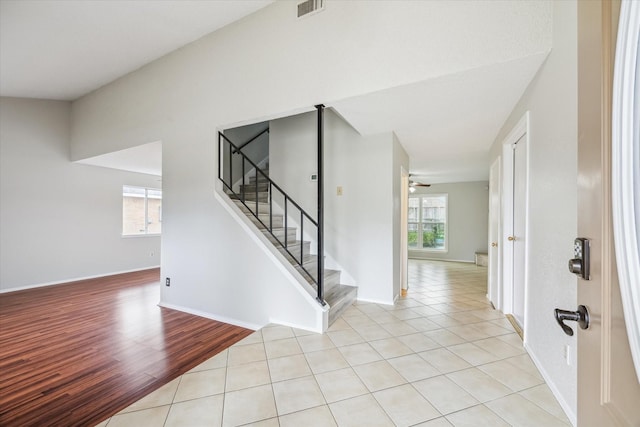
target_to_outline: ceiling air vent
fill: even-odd
[[[302,2],[297,5],[297,16],[298,18],[312,14],[320,11],[324,9],[325,0],[307,0]]]

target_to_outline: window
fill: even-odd
[[[441,251],[447,251],[447,208],[448,196],[445,194],[436,194],[432,195],[410,196],[409,201],[408,224],[408,244],[410,249],[417,249]]]
[[[146,235],[161,234],[162,208],[162,190],[129,186],[123,186],[123,228],[122,235],[127,236]]]

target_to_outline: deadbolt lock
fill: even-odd
[[[568,266],[570,272],[575,274],[581,277],[585,280],[590,280],[590,243],[588,238],[576,238],[574,242],[574,258],[569,260]]]

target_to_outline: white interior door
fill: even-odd
[[[529,112],[526,112],[503,141],[502,158],[500,171],[501,179],[501,211],[499,231],[498,252],[500,256],[500,275],[501,294],[499,298],[502,311],[518,322],[524,332],[526,283],[527,206],[528,194],[527,180],[528,174],[527,148],[529,121]]]
[[[513,230],[510,237],[513,249],[513,291],[512,295],[513,301],[512,313],[515,319],[524,331],[525,313],[525,298],[526,292],[525,288],[526,226],[527,165],[527,160],[526,133],[514,144],[513,151]]]
[[[499,245],[500,238],[501,214],[501,199],[502,195],[501,188],[501,160],[499,156],[491,166],[490,170],[489,193],[489,241],[488,254],[489,258],[488,285],[488,295],[489,299],[496,309],[502,310],[501,267],[501,245]]]

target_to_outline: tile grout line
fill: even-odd
[[[282,341],[288,338],[294,338],[296,343],[311,374],[297,378],[313,377],[314,384],[320,392],[324,403],[308,408],[297,410],[282,416],[300,413],[314,408],[327,407],[335,423],[339,423],[329,405],[360,397],[370,395],[382,411],[391,419],[391,414],[378,400],[374,393],[380,392],[409,384],[412,390],[431,404],[439,416],[425,421],[442,418],[448,420],[448,416],[476,407],[483,407],[503,421],[504,418],[491,409],[487,404],[507,397],[516,395],[560,422],[567,423],[564,419],[547,410],[539,404],[521,394],[527,391],[546,384],[543,379],[539,384],[531,385],[520,390],[515,390],[508,385],[480,368],[498,363],[507,363],[519,372],[530,376],[537,377],[524,368],[521,363],[526,361],[516,359],[529,355],[526,351],[514,344],[510,337],[514,334],[506,328],[500,321],[505,319],[504,315],[500,317],[490,318],[490,314],[486,314],[486,318],[479,317],[486,312],[480,305],[474,308],[440,314],[420,315],[416,317],[408,317],[402,318],[405,314],[412,315],[412,309],[428,309],[438,312],[440,311],[422,300],[428,299],[422,292],[417,298],[410,294],[406,299],[402,299],[394,306],[389,307],[371,303],[356,303],[347,311],[339,319],[345,323],[337,329],[328,331],[324,336],[334,346],[326,349],[322,343],[317,349],[315,343],[305,345],[313,350],[304,350],[302,344],[306,335],[296,335],[296,328],[290,328],[293,337],[282,337],[271,341],[275,342]],[[449,378],[451,374],[473,369],[480,372],[510,391],[507,395],[491,399],[450,413],[445,415],[420,393],[415,384],[428,379],[441,377],[447,378],[467,393],[467,389]],[[367,392],[363,394],[351,397],[346,397],[329,403],[325,392],[318,381],[318,376],[324,374],[336,371],[340,369],[349,369],[364,386]],[[388,386],[374,392],[369,390],[356,368],[378,362],[386,362],[405,382],[399,385]],[[439,374],[417,380],[411,381],[399,372],[389,361],[407,356],[417,356],[425,362],[432,366]],[[318,353],[335,349],[344,359],[347,365],[343,368],[336,368],[332,366],[329,370],[315,373],[309,358],[310,353]],[[433,351],[445,351],[465,362],[469,366],[444,372],[431,363],[421,355]],[[343,349],[354,345],[366,345],[380,359],[356,365],[344,356]],[[386,352],[387,358],[375,348],[372,343],[381,343],[394,338],[407,347],[410,353],[404,354],[390,355]],[[267,343],[261,330],[257,331],[261,334],[261,348],[265,355],[265,359],[278,425],[281,417],[275,397],[274,384],[298,378],[286,379],[274,382],[272,378],[270,359],[266,352]],[[492,360],[482,363],[472,363],[473,359],[468,359],[450,349],[463,345],[487,355]],[[401,338],[410,336],[423,337],[438,346],[420,351],[416,350]],[[426,334],[439,331],[448,333],[462,341],[454,344],[445,345]],[[488,336],[476,339],[470,332],[471,339],[464,338],[449,329],[466,327]],[[226,402],[226,389],[229,379],[229,364],[230,351],[226,353],[225,375],[225,381],[222,394],[223,398],[222,417],[224,417],[224,409]],[[430,319],[444,315],[443,319],[467,318],[466,322],[444,326]],[[441,303],[437,302],[433,305],[447,305],[453,306],[457,303],[470,300],[461,292],[461,296],[451,295],[450,303]],[[411,325],[420,326],[419,319],[424,319],[434,323],[438,328],[425,330]],[[500,355],[489,350],[499,343],[507,354],[513,349],[518,354],[506,355]],[[375,338],[367,340],[359,330],[370,327],[375,327],[372,334]],[[165,419],[166,426],[182,377],[181,376]],[[378,323],[376,313],[388,315],[385,322]],[[471,294],[479,293],[475,289],[480,288],[481,284],[475,284],[469,288]],[[429,278],[417,277],[412,280],[428,283]],[[376,330],[386,333],[388,337],[376,337]],[[486,341],[488,350],[477,344],[482,341]],[[378,307],[381,311],[369,308],[362,311],[361,307]],[[404,327],[416,330],[412,332],[400,329]],[[479,295],[474,299],[480,304],[481,300]],[[266,421],[273,418],[265,418],[254,422]],[[418,295],[422,286],[413,292]],[[477,320],[473,318],[475,311],[478,315]],[[498,328],[505,329],[502,334]],[[493,343],[488,340],[500,340]],[[421,326],[428,327],[428,323]],[[338,347],[337,342],[343,344]]]

